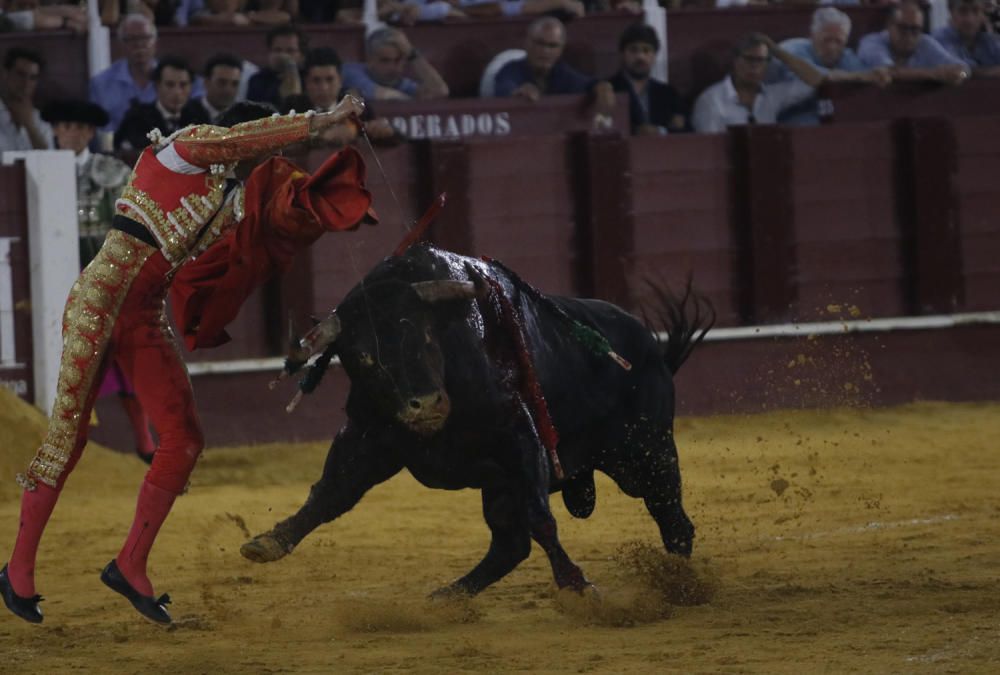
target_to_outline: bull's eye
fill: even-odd
[[[369,353],[365,352],[361,352],[359,356],[359,361],[361,365],[366,367],[370,367],[374,365],[374,359]]]

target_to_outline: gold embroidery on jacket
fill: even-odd
[[[124,214],[145,224],[159,243],[165,258],[170,262],[175,264],[183,259],[204,225],[220,207],[225,195],[225,177],[205,173],[209,191],[207,195],[191,195],[181,198],[179,207],[166,212],[157,201],[145,192],[128,184],[118,202]]]
[[[17,475],[17,482],[26,489],[35,489],[37,480],[55,488],[71,456],[83,426],[90,422],[83,415],[88,399],[99,384],[95,380],[122,303],[133,281],[148,257],[155,252],[154,248],[120,231],[111,230],[96,257],[86,268],[72,287],[63,317],[63,349],[55,399],[46,436],[26,473]]]
[[[192,126],[182,132],[173,141],[182,145],[189,161],[194,165],[205,167],[215,164],[229,164],[262,155],[299,141],[308,140],[311,113],[269,117],[242,123],[229,128],[207,125]]]

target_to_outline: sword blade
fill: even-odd
[[[361,134],[364,139],[375,162],[383,180],[398,211],[403,230],[408,233],[412,230],[413,224],[407,221],[402,207],[388,178],[384,168],[377,154],[365,127],[364,124],[360,124]]]

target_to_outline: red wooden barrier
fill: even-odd
[[[897,193],[893,189],[896,169],[894,144],[890,125],[886,123],[788,130],[791,138],[792,166],[790,190],[792,195],[797,264],[797,303],[794,314],[797,318],[815,320],[840,318],[837,306],[843,307],[845,317],[850,318],[850,307],[857,307],[862,316],[897,316],[907,313],[903,295],[904,277],[900,228],[897,222]]]
[[[639,307],[652,301],[644,280],[663,281],[678,290],[689,273],[693,274],[695,286],[712,301],[718,313],[720,326],[740,323],[735,270],[739,255],[734,231],[731,222],[733,204],[732,163],[727,136],[678,135],[659,138],[634,138],[629,140],[634,230],[632,234],[633,247],[628,259],[627,283],[634,301]]]
[[[964,309],[968,311],[996,310],[1000,301],[1000,198],[998,194],[998,177],[1000,173],[1000,122],[997,117],[963,117],[953,120],[957,152],[957,172],[953,177],[958,216],[960,224],[962,273],[965,293]]]
[[[895,119],[907,117],[939,117],[954,118],[970,115],[988,115],[1000,110],[1000,81],[985,78],[969,80],[960,86],[909,83],[892,85],[883,91],[875,87],[849,84],[826,85],[825,89],[834,106],[833,118],[836,123]]]

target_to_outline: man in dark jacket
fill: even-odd
[[[679,94],[672,86],[651,77],[652,66],[660,46],[658,37],[653,29],[648,25],[637,23],[625,29],[620,38],[619,44],[622,66],[618,73],[609,80],[615,92],[628,92],[630,105],[630,122],[632,133],[640,135],[656,135],[688,131],[687,110]]]
[[[151,142],[147,136],[153,129],[159,129],[164,138],[178,130],[192,124],[206,124],[211,122],[205,109],[199,105],[189,105],[194,74],[190,66],[180,58],[166,57],[160,60],[153,72],[153,80],[157,96],[153,103],[133,103],[115,134],[115,150],[141,150]]]

